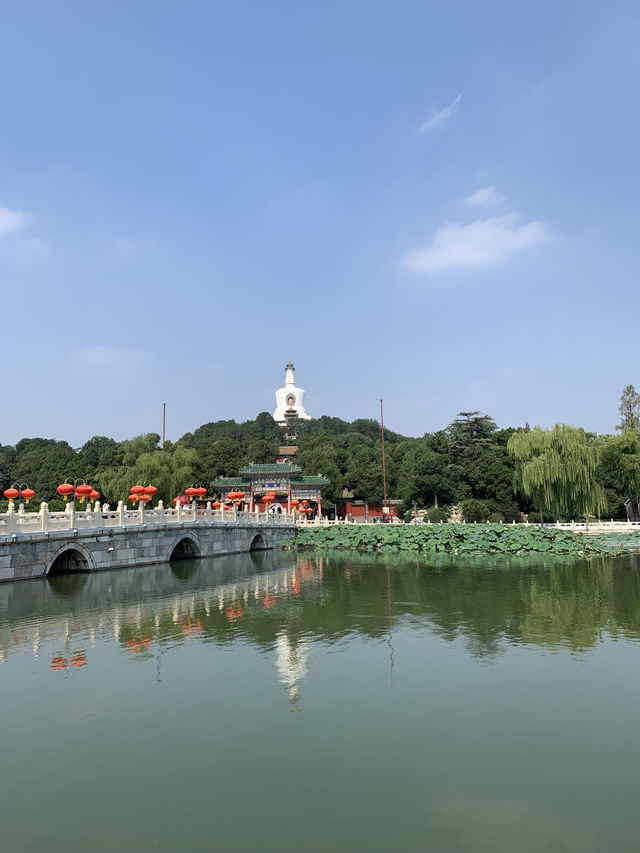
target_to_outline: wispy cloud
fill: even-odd
[[[0,207],[0,238],[13,234],[22,229],[28,220],[28,216],[25,212],[14,210],[8,208]]]
[[[469,223],[447,223],[437,230],[428,246],[410,251],[402,258],[402,266],[411,273],[431,274],[455,269],[491,267],[504,264],[513,256],[528,249],[544,244],[550,239],[551,233],[547,225],[537,220],[518,225],[518,214],[511,213],[506,215],[477,220]]]
[[[98,370],[104,370],[118,368],[129,368],[133,365],[139,365],[150,360],[150,354],[142,350],[135,350],[119,349],[115,347],[106,345],[86,345],[72,350],[74,361]]]
[[[158,245],[158,241],[147,239],[135,239],[124,238],[116,240],[115,244],[115,249],[118,254],[131,254],[140,251],[145,251],[151,249],[155,249]]]
[[[497,192],[493,186],[488,186],[480,188],[470,195],[464,198],[464,202],[471,207],[488,207],[495,206],[506,200],[505,197]]]
[[[29,238],[24,238],[16,241],[16,246],[22,250],[35,253],[43,251],[45,248],[45,243],[41,239],[34,237]]]
[[[461,94],[458,94],[454,101],[448,105],[440,109],[432,108],[428,118],[422,123],[418,129],[418,134],[424,134],[435,130],[444,128],[450,119],[457,110],[461,101]]]

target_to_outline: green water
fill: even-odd
[[[457,565],[345,556],[320,557],[273,553],[0,585],[1,850],[5,853],[52,851],[282,851],[374,853],[378,851],[620,853],[639,850],[640,724],[640,567],[637,557],[543,564],[470,561]]]

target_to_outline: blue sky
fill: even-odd
[[[161,2],[7,1],[0,12],[0,305],[4,357],[0,444],[34,434],[67,439],[76,447],[95,433],[122,438],[161,428],[161,403],[166,400],[168,436],[173,439],[205,422],[272,411],[288,358],[292,358],[312,416],[377,417],[382,396],[388,427],[414,436],[446,426],[461,409],[490,413],[502,425],[570,423],[603,432],[614,431],[621,388],[640,381],[637,364],[640,121],[637,106],[640,77],[640,6],[631,2],[368,2]]]

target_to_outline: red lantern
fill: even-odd
[[[156,495],[158,490],[155,486],[150,485],[144,488],[144,493],[151,498]]]
[[[130,494],[128,498],[129,501],[134,504],[139,500],[139,496],[136,494]]]
[[[218,510],[219,509],[221,505],[219,501],[216,501],[212,503],[212,507],[214,510]]]
[[[195,498],[196,497],[198,493],[198,489],[194,487],[190,487],[185,490],[185,495],[191,499]]]
[[[21,497],[24,498],[27,505],[31,499],[35,497],[35,491],[27,487],[21,491]]]
[[[19,491],[13,488],[9,488],[4,491],[4,497],[11,502],[19,497]]]
[[[76,487],[75,496],[83,503],[93,490],[93,487],[87,484],[81,484]]]
[[[95,504],[95,500],[96,501],[100,498],[100,494],[97,490],[93,489],[88,496],[91,501]]]
[[[245,497],[245,492],[241,491],[239,491],[235,494],[237,494],[237,498],[242,501]]]
[[[140,495],[144,494],[145,490],[145,488],[139,484],[132,487],[131,486],[130,493],[133,495]]]
[[[74,490],[73,485],[65,482],[57,487],[57,493],[64,498],[65,502],[68,500],[69,496],[73,494]]]
[[[197,495],[200,500],[202,500],[207,494],[207,489],[203,487],[197,487],[196,490]]]

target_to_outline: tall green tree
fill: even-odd
[[[624,389],[621,396],[619,411],[621,422],[615,428],[623,433],[632,430],[636,430],[640,429],[640,395],[635,389],[633,385],[629,384]]]
[[[640,501],[640,430],[629,430],[618,436],[610,436],[602,440],[601,459],[599,469],[599,478],[603,482],[609,503],[609,510],[612,515],[621,515],[623,499],[631,501],[633,516],[637,515]]]
[[[528,432],[518,430],[508,440],[507,449],[516,463],[516,484],[524,496],[530,499],[541,514],[546,511],[556,516],[569,516],[586,517],[603,512],[606,508],[605,492],[595,476],[599,460],[599,449],[596,441],[590,441],[584,430],[557,423],[552,430],[543,430],[539,426]]]

